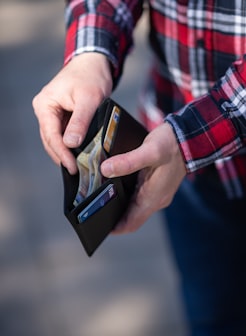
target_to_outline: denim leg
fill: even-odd
[[[208,175],[202,175],[193,181],[185,180],[176,195],[172,203],[164,212],[171,241],[181,277],[184,302],[192,336],[246,336],[246,199],[228,201],[214,171]]]

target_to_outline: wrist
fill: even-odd
[[[71,59],[69,63],[74,64],[77,70],[81,68],[82,67],[88,67],[88,69],[92,68],[93,71],[96,70],[103,74],[108,80],[108,81],[113,82],[112,75],[112,65],[110,61],[107,57],[107,56],[102,53],[94,52],[84,52],[80,54],[75,56]]]
[[[168,134],[167,138],[169,139],[168,147],[169,147],[171,155],[175,160],[180,167],[180,170],[183,170],[183,175],[185,176],[187,173],[187,169],[185,163],[185,157],[183,156],[183,152],[181,148],[175,132],[173,128],[172,124],[167,121],[164,122],[164,123],[166,130],[165,130]]]

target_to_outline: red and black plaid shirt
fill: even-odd
[[[165,120],[172,124],[182,151],[188,173],[196,172],[209,165],[215,163],[229,197],[242,197],[246,186],[246,156],[243,149],[246,139],[246,2],[242,0],[153,0],[148,1],[126,0],[99,0],[95,1],[71,0],[67,2],[66,12],[67,32],[65,55],[65,64],[74,56],[83,52],[94,51],[104,53],[112,63],[114,70],[114,80],[116,85],[121,75],[125,59],[133,45],[133,30],[143,11],[144,4],[148,4],[148,11],[150,19],[150,28],[149,41],[155,56],[154,62],[145,91],[140,100],[142,117],[148,129],[152,129]]]

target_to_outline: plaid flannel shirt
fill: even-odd
[[[149,79],[140,100],[140,109],[143,121],[150,131],[164,120],[172,125],[182,152],[188,173],[196,173],[214,163],[229,197],[243,197],[246,184],[246,156],[243,149],[246,139],[246,0],[151,0],[147,1],[129,0],[71,0],[67,1],[66,14],[67,32],[65,54],[65,64],[74,56],[84,52],[93,51],[105,54],[113,65],[113,77],[116,86],[122,73],[125,59],[133,45],[133,30],[143,11],[144,4],[148,4],[148,10],[150,21],[149,41],[155,56]]]

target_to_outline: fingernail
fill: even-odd
[[[75,147],[80,145],[81,138],[78,134],[74,134],[68,133],[70,134],[65,134],[63,140],[65,144],[69,147]]]
[[[114,176],[113,167],[111,163],[106,161],[107,162],[103,162],[102,165],[102,171],[103,175],[109,178],[115,177]]]

